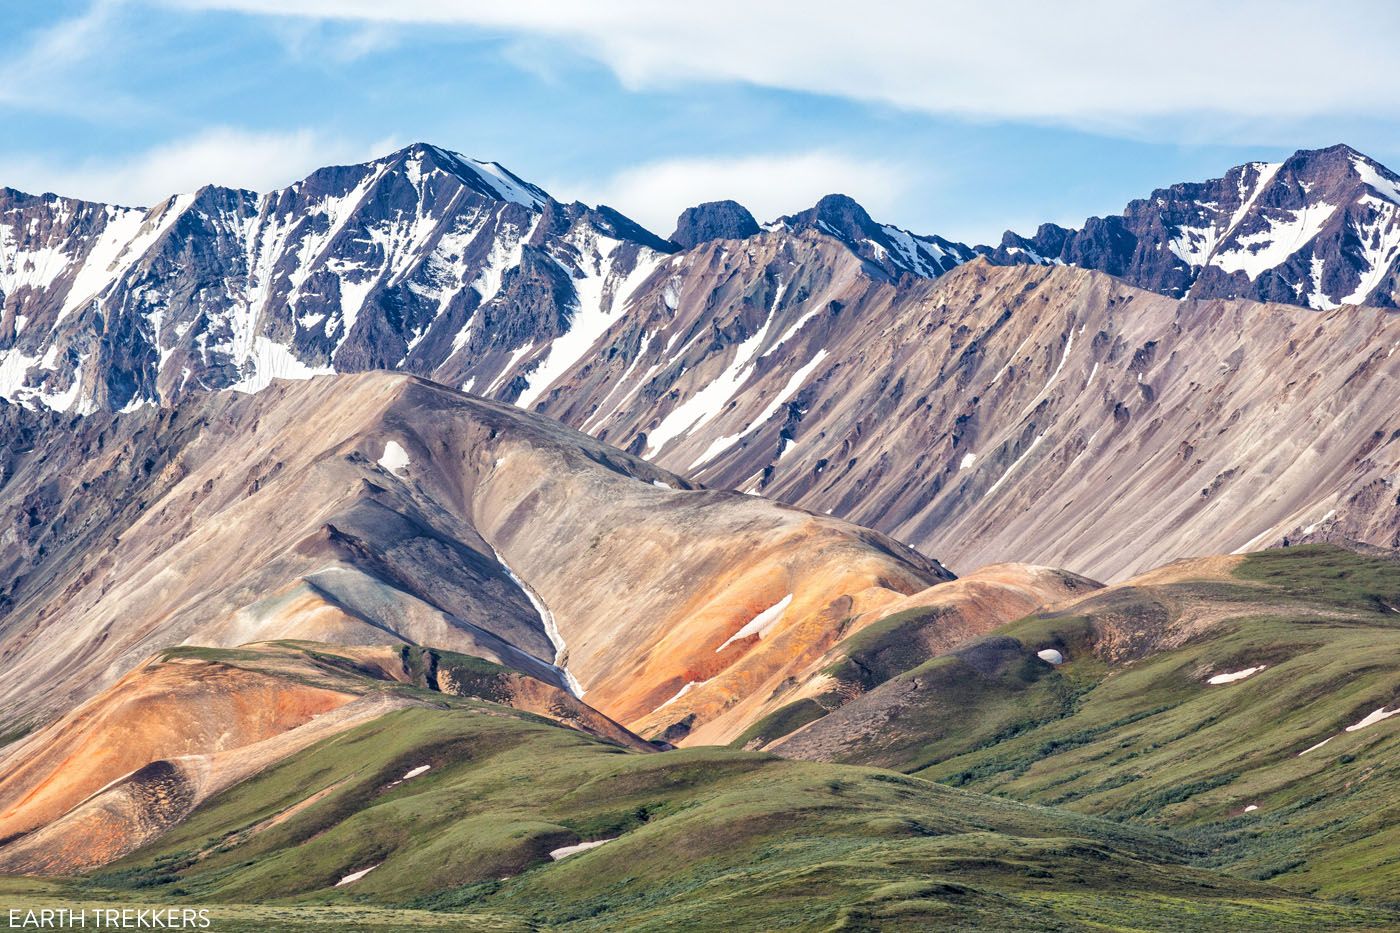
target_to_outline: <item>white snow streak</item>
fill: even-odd
[[[540,618],[546,634],[556,651],[553,664],[561,673],[569,690],[575,697],[582,698],[585,692],[583,686],[566,666],[567,654],[567,646],[559,630],[553,613],[533,589],[519,577],[494,546],[491,547],[496,560],[509,577],[525,594]]]
[[[349,884],[362,878],[379,866],[379,864],[377,864],[349,874],[345,876],[336,883],[335,887],[339,887],[344,885]]]
[[[1389,711],[1382,707],[1369,714],[1358,722],[1350,726],[1346,727],[1345,732],[1355,732],[1373,725],[1400,713],[1400,705]]]
[[[1232,683],[1246,678],[1256,673],[1265,669],[1264,664],[1259,666],[1252,667],[1233,673],[1225,673],[1214,675],[1207,680],[1207,683],[1213,685],[1220,685]]]
[[[556,861],[572,855],[598,847],[608,842],[615,841],[616,837],[598,840],[588,842],[584,842],[555,849],[549,853],[551,858]]]

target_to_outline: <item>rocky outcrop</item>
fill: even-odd
[[[952,242],[937,236],[920,236],[899,228],[874,221],[862,206],[847,195],[834,194],[823,197],[813,208],[780,219],[766,228],[775,231],[816,231],[836,238],[861,258],[893,278],[906,273],[925,278],[933,278],[974,257],[975,251],[964,244]]]
[[[0,394],[65,410],[118,409],[180,398],[187,391],[228,388],[255,391],[276,377],[303,377],[322,372],[394,368],[515,400],[566,363],[574,345],[553,349],[566,332],[586,346],[588,332],[622,309],[628,290],[674,247],[612,210],[560,203],[495,163],[480,162],[418,143],[367,164],[323,168],[288,188],[263,195],[210,186],[141,210],[0,190]]]
[[[685,250],[703,243],[718,239],[743,239],[760,233],[759,223],[744,206],[732,199],[704,203],[686,209],[678,217],[675,230],[668,239]]]

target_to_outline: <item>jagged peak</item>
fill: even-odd
[[[798,213],[781,217],[775,224],[794,229],[816,227],[839,237],[863,236],[878,226],[863,206],[848,195],[833,193],[821,197],[813,207]]]
[[[411,176],[434,170],[455,176],[486,196],[499,200],[513,202],[532,209],[539,209],[552,198],[546,191],[515,174],[498,162],[475,159],[430,143],[420,141],[413,143],[371,163],[399,167]]]

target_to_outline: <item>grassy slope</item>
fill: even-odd
[[[216,797],[154,846],[94,877],[54,890],[55,897],[169,903],[262,904],[214,908],[222,930],[259,929],[298,904],[325,908],[293,915],[306,927],[343,925],[358,910],[363,929],[407,929],[428,924],[406,909],[446,912],[472,929],[567,925],[572,929],[790,929],[989,928],[1002,929],[1163,928],[1183,929],[1382,928],[1389,917],[1285,896],[1275,888],[1185,867],[1180,846],[1162,835],[1073,814],[1035,808],[870,769],[784,760],[767,755],[712,748],[643,756],[490,704],[465,702],[457,708],[404,710],[334,738]],[[550,848],[617,835],[616,841],[556,863],[547,859]],[[323,790],[327,793],[258,833],[248,831]],[[376,864],[380,866],[352,886],[332,887],[343,875]],[[391,782],[424,763],[430,771],[392,787]],[[0,902],[33,903],[34,894],[20,900],[0,886]]]
[[[902,676],[919,680],[922,690],[878,740],[840,759],[887,766],[958,786],[1174,830],[1200,849],[1200,863],[1329,895],[1400,903],[1400,716],[1350,734],[1342,731],[1374,710],[1400,705],[1400,613],[1400,566],[1388,560],[1321,546],[1267,552],[1247,558],[1232,581],[1181,581],[1148,591],[1119,591],[1076,604],[1075,613],[1034,616],[1001,630],[1031,650],[1053,644],[1066,648],[1071,660],[1061,667],[1010,664],[985,677],[966,670],[954,656],[936,659]],[[1149,632],[1184,606],[1205,605],[1225,618],[1183,645],[1122,664],[1105,664],[1087,646],[1108,619],[1121,631]],[[1231,685],[1206,685],[1205,678],[1262,664],[1266,670]],[[1302,756],[1298,753],[1334,734],[1327,746]]]

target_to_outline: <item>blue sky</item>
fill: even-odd
[[[626,0],[475,2],[466,0],[74,0],[43,4],[9,0],[0,37],[0,185],[140,204],[208,181],[263,189],[292,182],[320,164],[360,161],[418,139],[498,162],[562,198],[609,203],[665,234],[678,210],[699,200],[733,195],[765,219],[809,206],[822,192],[843,191],[862,201],[879,219],[965,241],[988,241],[1008,227],[1028,231],[1043,220],[1078,225],[1088,214],[1114,211],[1157,186],[1218,175],[1231,165],[1344,141],[1400,169],[1399,13],[1384,3],[1238,2],[995,4],[986,9],[892,0],[679,4]]]

